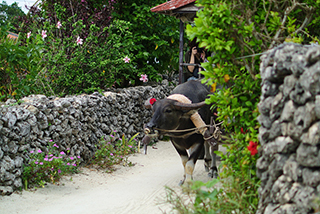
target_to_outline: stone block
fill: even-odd
[[[307,167],[320,167],[320,156],[319,149],[315,146],[313,146],[305,144],[300,144],[300,145],[297,150],[297,162],[301,165]]]
[[[320,93],[320,61],[317,62],[306,70],[301,76],[299,81],[304,90],[309,91],[312,95],[316,95]]]
[[[289,100],[289,101],[285,103],[284,108],[281,115],[280,120],[281,122],[286,121],[284,122],[288,122],[292,121],[292,120],[294,116],[294,112],[296,111],[296,108],[292,100]]]
[[[302,171],[302,176],[303,182],[305,185],[315,187],[319,185],[320,183],[320,171],[316,169],[314,170],[308,168],[304,168]]]
[[[294,89],[294,87],[298,79],[293,75],[288,75],[290,76],[286,76],[284,79],[283,90],[282,90],[284,97],[288,97],[293,89]]]
[[[320,122],[316,122],[318,123],[314,123],[308,130],[306,134],[305,132],[301,137],[301,139],[302,143],[309,144],[315,146],[319,145],[320,143]]]
[[[276,203],[283,204],[288,203],[291,199],[290,194],[289,196],[289,191],[291,188],[292,183],[290,178],[285,176],[286,175],[282,175],[276,180],[271,190],[270,194],[274,204],[278,204]]]
[[[294,103],[295,103],[299,105],[304,105],[311,97],[312,96],[310,92],[306,90],[298,83],[297,82],[293,90],[291,91],[289,96],[292,101],[293,99]]]
[[[0,194],[3,195],[11,195],[13,192],[13,188],[10,186],[0,186]]]
[[[305,186],[300,188],[296,191],[296,192],[293,198],[292,199],[293,202],[296,203],[297,207],[303,208],[305,211],[306,214],[312,210],[312,201],[314,200],[315,194],[315,189],[309,186]]]
[[[281,131],[281,124],[279,120],[277,120],[273,122],[270,129],[269,139],[272,140],[278,136],[280,136],[282,132]]]
[[[283,174],[291,178],[293,181],[298,182],[302,177],[302,168],[297,162],[294,154],[292,155],[291,155],[289,159],[285,162],[283,169]]]

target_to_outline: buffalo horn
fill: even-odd
[[[187,104],[185,103],[177,102],[176,101],[174,105],[176,109],[181,110],[186,110],[188,111],[201,108],[202,107],[207,104],[204,102],[206,101],[201,101],[203,102],[195,103]]]

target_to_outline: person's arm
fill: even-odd
[[[207,62],[208,60],[206,58],[206,54],[204,50],[203,51],[201,54],[202,63],[203,62]],[[199,71],[202,71],[204,69],[200,68]]]
[[[191,61],[187,63],[194,64],[195,64],[195,55],[197,52],[197,51],[196,47],[193,47],[191,53],[190,60]],[[188,66],[188,70],[192,73],[193,73],[194,69],[195,66]]]

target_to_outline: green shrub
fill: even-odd
[[[96,165],[100,168],[107,170],[107,172],[112,172],[113,170],[112,166],[116,164],[121,164],[125,165],[132,166],[132,163],[128,161],[128,157],[127,155],[131,154],[137,151],[137,146],[135,145],[136,141],[135,137],[140,133],[136,134],[128,140],[123,135],[122,138],[117,138],[114,136],[114,132],[108,136],[104,138],[101,139],[99,144],[95,147],[97,147],[97,151],[95,153],[94,157],[91,162],[92,164]]]
[[[39,2],[40,11],[38,7],[32,7],[27,15],[19,18],[20,25],[15,25],[16,30],[20,32],[19,45],[24,46],[40,45],[42,63],[35,63],[32,69],[36,70],[37,92],[47,95],[60,95],[86,93],[105,90],[110,87],[122,87],[142,85],[141,75],[147,75],[149,80],[158,81],[162,79],[161,73],[165,73],[172,69],[176,71],[178,67],[178,55],[177,51],[179,34],[178,30],[171,30],[177,26],[177,20],[173,17],[156,14],[150,11],[150,7],[157,3],[153,1],[141,2],[104,1],[64,1],[57,3],[51,0]],[[32,36],[27,39],[29,32]]]
[[[38,89],[40,84],[42,88],[43,84],[39,78],[39,74],[43,71],[43,67],[45,63],[42,59],[43,55],[43,51],[42,46],[39,42],[39,39],[32,44],[25,46],[21,45],[20,36],[19,36],[18,40],[9,39],[7,36],[8,34],[7,29],[8,31],[9,26],[2,26],[0,29],[0,50],[1,48],[0,57],[0,101],[5,100],[9,98],[13,98],[18,99],[24,96],[34,93],[42,93],[42,89]]]
[[[72,173],[78,172],[78,166],[80,162],[80,156],[70,156],[69,151],[70,153],[70,148],[67,149],[67,155],[64,151],[59,151],[59,147],[52,141],[50,141],[48,147],[48,152],[46,153],[39,149],[35,151],[34,150],[30,151],[29,155],[30,159],[28,164],[25,165],[23,170],[22,177],[25,188],[27,191],[28,187],[37,186],[44,187],[44,183],[55,183],[60,180],[61,176]]]
[[[169,73],[169,75],[178,71],[179,49],[179,20],[172,16],[155,13],[150,11],[151,8],[163,3],[163,0],[117,0],[114,6],[115,8],[112,15],[114,19],[123,20],[130,23],[129,30],[132,34],[132,40],[135,45],[130,48],[130,52],[135,56],[133,60],[141,74],[147,74],[150,80],[159,81],[162,79],[160,74],[164,74]],[[141,82],[136,79],[137,84]]]
[[[38,187],[44,187],[45,183],[57,183],[63,175],[75,173],[79,172],[78,168],[81,158],[80,156],[70,156],[70,148],[67,148],[67,154],[63,151],[59,151],[59,147],[51,139],[48,145],[48,152],[44,152],[40,149],[35,151],[33,150],[28,153],[30,158],[28,163],[24,165],[22,176],[25,190],[33,186]],[[113,171],[112,165],[121,164],[129,166],[133,165],[128,159],[128,155],[137,152],[136,140],[135,137],[140,133],[138,133],[128,140],[123,135],[122,138],[116,138],[112,133],[101,140],[97,146],[97,150],[89,165],[87,166],[97,165],[100,169],[105,169],[108,173]]]
[[[134,57],[126,47],[133,46],[131,39],[131,34],[127,29],[130,24],[120,20],[113,21],[111,25],[103,29],[103,32],[100,32],[98,27],[94,24],[91,25],[89,34],[86,39],[78,37],[81,42],[77,42],[77,36],[84,26],[81,20],[74,24],[74,29],[72,37],[61,39],[54,37],[54,35],[49,35],[47,40],[49,41],[48,50],[45,56],[48,61],[47,74],[56,93],[65,94],[84,93],[82,92],[90,93],[99,89],[105,89],[119,83],[124,79],[134,80],[139,73],[132,62]],[[98,37],[100,33],[109,35],[105,41],[101,42]],[[130,58],[129,64],[124,61],[125,56]],[[50,28],[54,28],[53,24]]]
[[[258,204],[258,198],[252,196],[255,196],[247,185],[243,185],[240,179],[234,176],[231,176],[223,180],[215,179],[206,183],[199,181],[194,181],[192,185],[183,187],[183,192],[176,191],[172,188],[166,187],[166,202],[172,205],[172,209],[182,214],[217,214],[221,213],[226,214],[233,214],[237,213],[250,214],[254,214],[256,209],[255,204]]]

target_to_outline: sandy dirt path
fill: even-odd
[[[180,158],[170,142],[161,142],[156,143],[153,147],[148,147],[148,156],[141,153],[130,155],[129,160],[136,165],[132,167],[117,167],[118,169],[111,174],[104,173],[100,171],[86,168],[82,168],[82,173],[77,174],[72,176],[72,180],[68,177],[63,178],[61,182],[64,185],[48,185],[44,188],[39,189],[35,191],[24,191],[21,193],[15,193],[10,196],[0,196],[0,213],[3,214],[91,214],[151,214],[172,213],[169,204],[163,203],[166,195],[165,186],[179,190],[178,184],[183,175],[183,169]],[[203,161],[199,160],[196,165],[194,176],[194,180],[200,180],[205,182],[209,180],[203,166]]]

